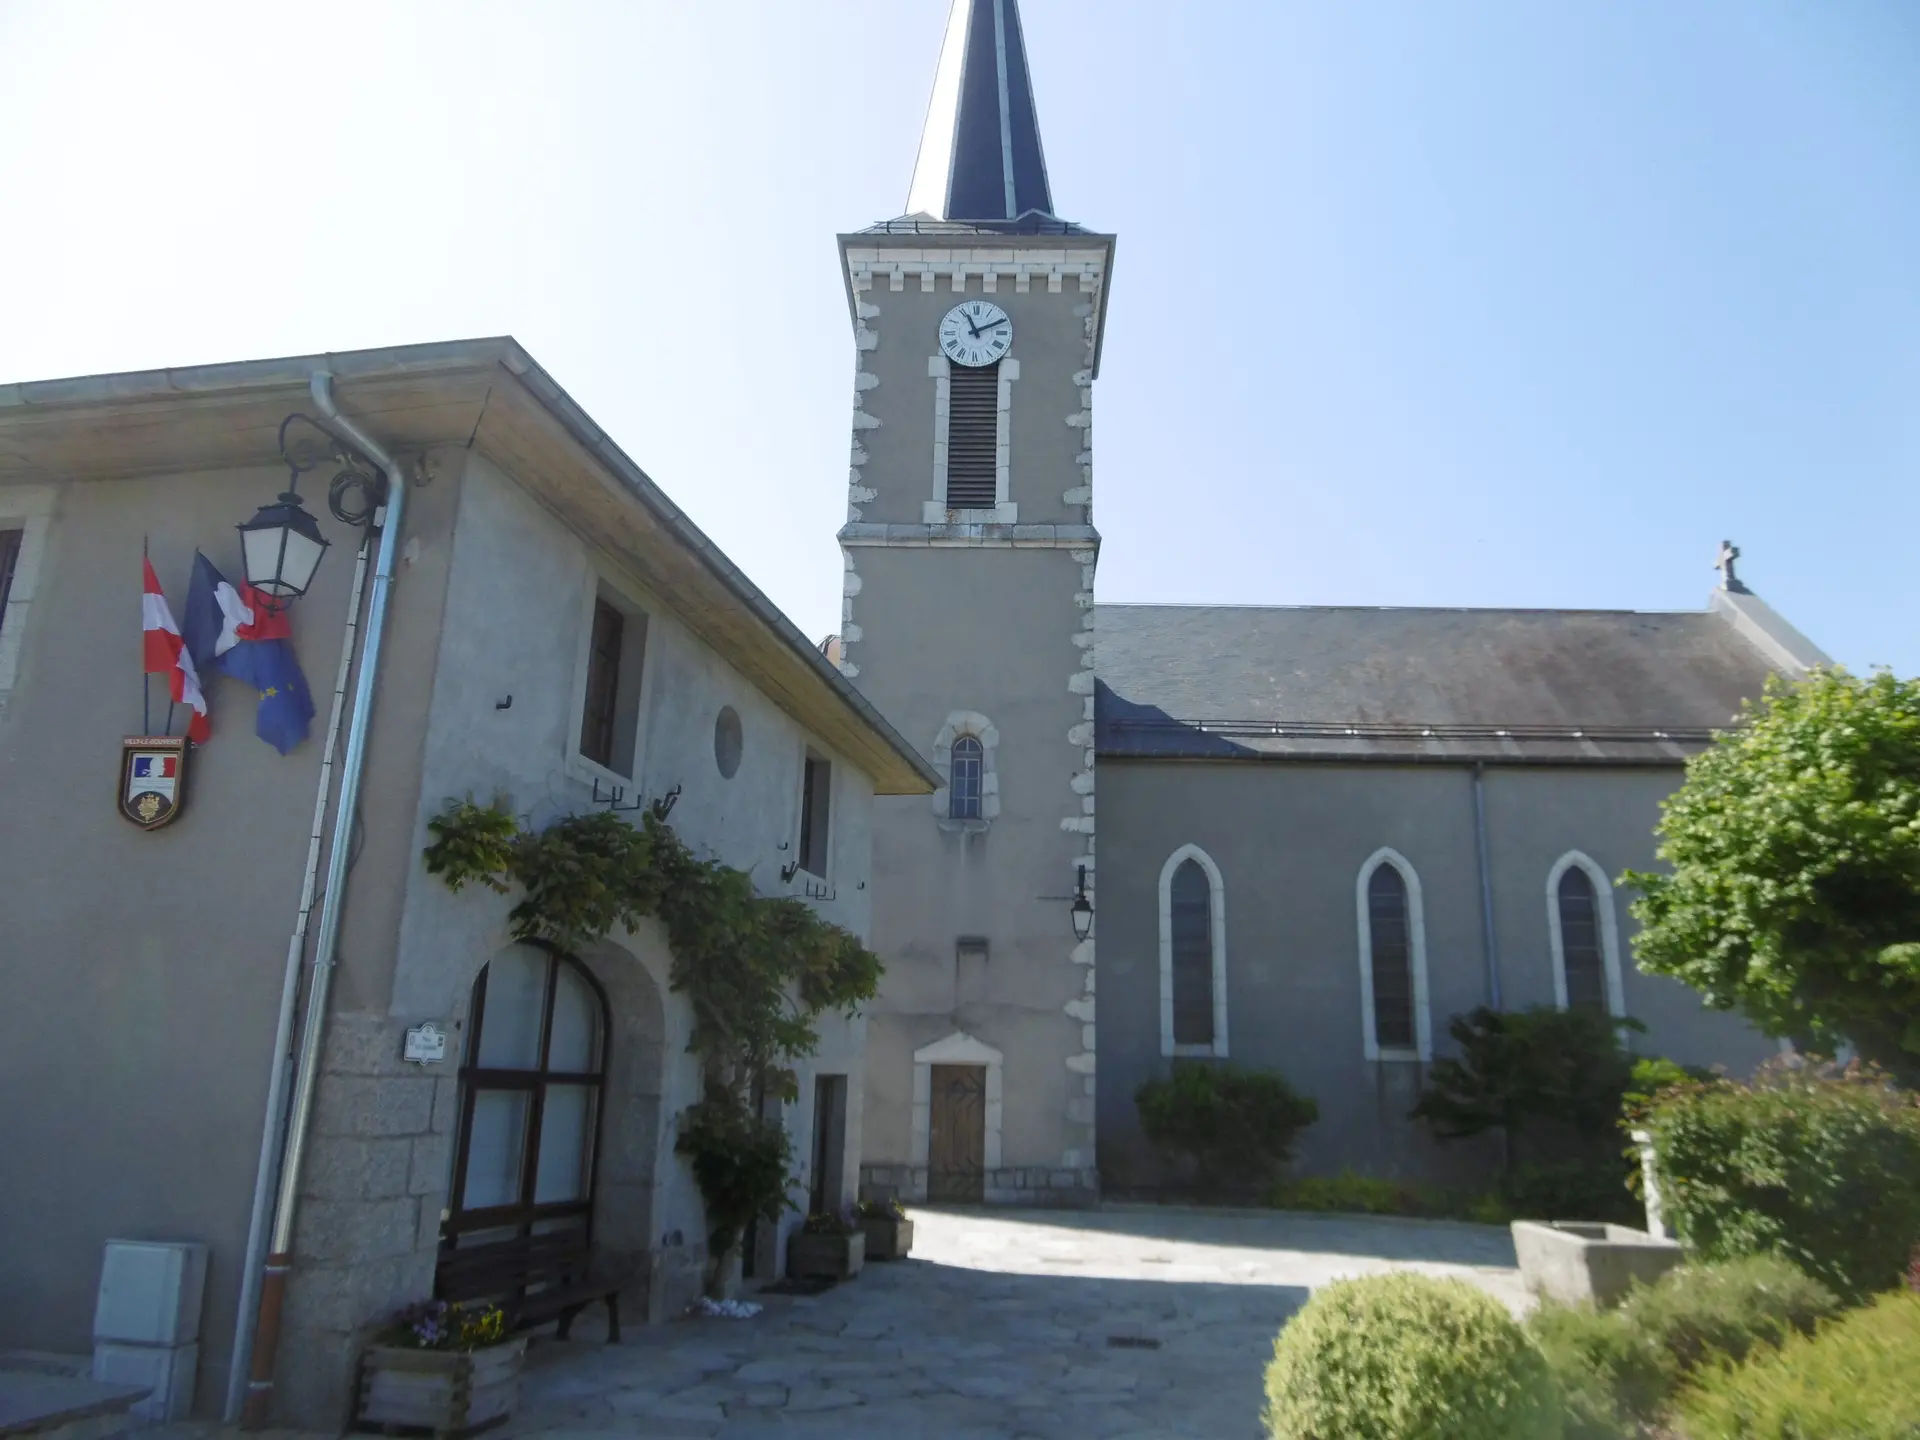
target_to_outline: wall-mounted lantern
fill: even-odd
[[[238,526],[242,542],[244,569],[248,583],[264,596],[269,609],[280,610],[305,593],[330,542],[321,535],[315,518],[305,509],[293,485],[297,483],[297,471],[287,490],[272,503],[260,507],[252,519]]]
[[[1086,867],[1081,865],[1077,867],[1077,890],[1070,909],[1070,915],[1076,939],[1082,942],[1087,940],[1091,932],[1094,915],[1093,905],[1086,892]]]

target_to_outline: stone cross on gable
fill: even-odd
[[[1717,555],[1716,566],[1722,573],[1722,589],[1736,593],[1750,593],[1745,585],[1736,575],[1735,564],[1742,552],[1729,540],[1723,540]]]

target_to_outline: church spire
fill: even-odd
[[[1016,0],[953,0],[906,211],[946,220],[987,222],[1015,220],[1032,212],[1051,217],[1053,209]]]

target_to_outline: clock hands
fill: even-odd
[[[984,327],[976,326],[969,317],[968,322],[973,338],[977,339],[987,330],[997,329],[1007,323],[1007,317],[1003,316]]]

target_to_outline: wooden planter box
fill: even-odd
[[[865,1239],[865,1257],[877,1261],[896,1260],[907,1256],[911,1250],[913,1234],[913,1223],[910,1219],[868,1218],[860,1221]]]
[[[864,1231],[849,1235],[811,1234],[797,1231],[788,1238],[788,1274],[795,1277],[851,1278],[861,1270],[865,1259],[866,1237]]]
[[[525,1335],[467,1353],[374,1345],[363,1354],[357,1421],[362,1424],[418,1427],[432,1430],[438,1437],[465,1434],[508,1418],[517,1402],[526,1339]]]

